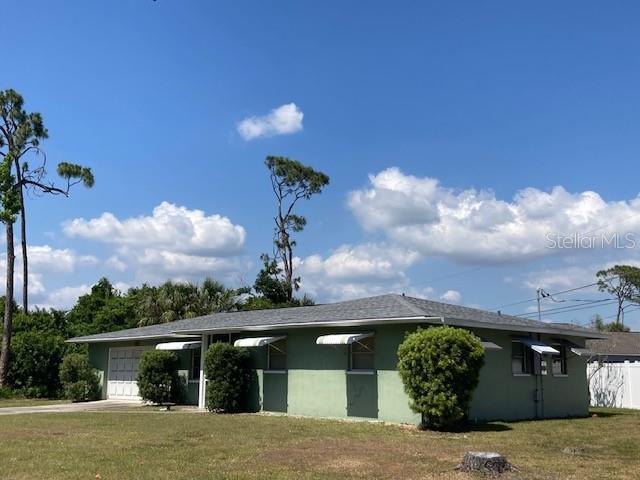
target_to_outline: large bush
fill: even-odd
[[[246,409],[250,378],[249,359],[248,350],[223,343],[217,343],[210,346],[205,356],[205,372],[208,380],[207,389],[207,407],[210,411],[230,413],[239,412]]]
[[[11,363],[9,373],[9,382],[13,388],[25,396],[43,398],[54,398],[60,395],[59,367],[66,350],[66,346],[62,337],[47,332],[27,331],[13,336],[11,348]]]
[[[155,350],[150,350],[142,353],[140,360],[137,380],[140,396],[144,399],[156,404],[171,402],[179,403],[181,396],[181,382],[178,373],[179,362],[175,353],[169,351]]]
[[[72,353],[65,356],[60,367],[60,378],[63,388],[65,398],[70,399],[76,402],[97,400],[100,395],[100,385],[96,370],[92,368],[86,355],[79,353]]]
[[[408,335],[398,349],[398,370],[403,381],[406,392],[410,398],[412,410],[422,415],[423,424],[429,428],[444,429],[453,428],[465,420],[474,389],[477,387],[480,370],[484,362],[484,350],[479,339],[467,330],[446,326],[418,330]]]

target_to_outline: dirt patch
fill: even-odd
[[[400,478],[412,479],[425,478],[425,471],[455,474],[454,470],[456,463],[453,459],[432,457],[424,449],[417,445],[408,445],[386,440],[377,441],[369,439],[310,439],[305,441],[283,445],[263,451],[260,462],[289,470],[300,471],[317,470],[348,477]]]

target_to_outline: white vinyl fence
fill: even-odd
[[[594,362],[587,365],[587,376],[591,379],[589,384],[591,403],[592,406],[627,408],[640,409],[640,362],[608,363],[601,363]]]

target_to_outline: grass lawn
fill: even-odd
[[[0,408],[9,407],[25,407],[45,405],[68,403],[71,401],[67,400],[57,400],[43,399],[29,398],[13,397],[11,398],[4,398],[0,399]]]
[[[127,412],[71,413],[0,416],[0,479],[193,479],[226,478],[470,478],[453,469],[467,450],[488,450],[503,453],[520,470],[502,478],[561,479],[637,479],[640,471],[640,412],[599,410],[599,418],[490,424],[478,429],[463,433],[421,432],[412,428],[360,422],[345,422],[260,415],[219,415],[199,413],[142,411]],[[567,447],[578,449],[578,454],[562,452]]]

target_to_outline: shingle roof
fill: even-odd
[[[599,339],[587,340],[586,348],[595,354],[608,355],[636,355],[640,356],[640,332],[615,332],[607,334],[607,338]]]
[[[70,339],[74,342],[89,342],[150,337],[162,337],[217,330],[253,330],[292,326],[318,326],[373,323],[394,321],[419,320],[450,323],[469,327],[555,333],[568,332],[573,335],[585,337],[600,337],[593,330],[571,325],[557,325],[471,308],[420,299],[401,295],[390,294],[335,303],[301,307],[220,313],[168,323]]]

